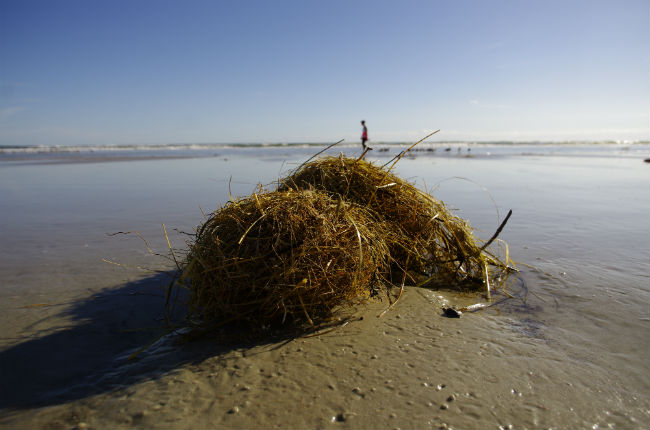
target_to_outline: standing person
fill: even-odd
[[[361,141],[364,151],[366,148],[371,149],[373,149],[371,147],[366,145],[366,143],[368,140],[367,128],[364,120],[361,121],[362,129]]]

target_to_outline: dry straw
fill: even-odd
[[[468,223],[451,213],[441,202],[390,172],[391,168],[380,167],[363,159],[348,158],[341,156],[316,159],[301,166],[289,176],[280,180],[276,190],[262,190],[248,197],[230,202],[209,216],[197,231],[184,262],[180,279],[175,285],[189,289],[190,320],[201,325],[211,325],[232,321],[244,322],[256,328],[287,324],[315,326],[331,319],[339,309],[362,303],[372,296],[390,297],[391,287],[402,285],[484,291],[499,285],[498,276],[508,271],[508,265],[498,259],[478,244]]]
[[[360,302],[382,286],[388,251],[385,243],[375,230],[370,228],[376,221],[372,212],[331,198],[326,194],[302,190],[291,190],[282,192],[264,192],[230,203],[213,214],[198,230],[195,241],[187,257],[187,264],[184,275],[190,282],[190,308],[203,319],[211,321],[222,319],[244,320],[261,326],[292,321],[305,321],[311,324],[332,314],[337,307]]]

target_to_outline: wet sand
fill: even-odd
[[[420,157],[400,161],[399,173],[426,187],[472,222],[483,239],[489,237],[498,223],[490,194],[503,214],[512,207],[514,214],[502,236],[523,272],[512,292],[518,297],[456,320],[441,316],[441,303],[466,304],[481,300],[451,292],[409,288],[395,308],[378,319],[387,303],[376,302],[357,310],[359,320],[319,337],[297,338],[277,334],[262,342],[202,340],[178,346],[173,335],[164,337],[133,362],[127,356],[160,335],[166,275],[136,270],[134,266],[171,269],[169,261],[148,254],[142,241],[133,235],[105,236],[106,232],[138,230],[155,250],[166,250],[161,225],[189,232],[201,219],[200,208],[211,211],[227,198],[230,174],[232,194],[250,194],[257,182],[273,182],[281,168],[277,160],[255,158],[159,160],[68,165],[0,167],[2,223],[1,273],[0,428],[541,428],[648,428],[650,422],[650,288],[647,275],[650,199],[646,192],[650,171],[643,162],[631,159],[544,157],[506,157],[498,160]],[[175,247],[183,248],[183,234],[172,233]]]

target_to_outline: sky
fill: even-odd
[[[310,142],[359,141],[362,119],[366,120],[371,141],[413,141],[438,128],[437,140],[491,141],[650,140],[650,2],[646,0],[402,0],[398,1],[314,0],[225,1],[100,0],[0,0],[0,145],[98,145],[187,143]]]

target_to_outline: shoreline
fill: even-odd
[[[38,151],[39,147],[24,147],[4,150],[0,146],[0,166],[43,165],[135,161],[173,160],[215,158],[228,159],[246,157],[275,158],[280,157],[285,159],[301,155],[307,158],[322,146],[316,144],[261,145],[163,145],[123,147],[122,146],[57,148],[53,151]],[[606,157],[646,159],[650,156],[650,143],[645,142],[629,143],[514,143],[422,142],[405,157],[409,158],[454,159],[458,158],[475,159],[493,159],[543,157],[594,158]],[[405,144],[390,144],[378,142],[373,144],[374,150],[367,156],[372,160],[381,160],[391,158],[409,146]],[[336,155],[339,151],[352,156],[358,153],[359,143],[343,143],[323,155]]]

